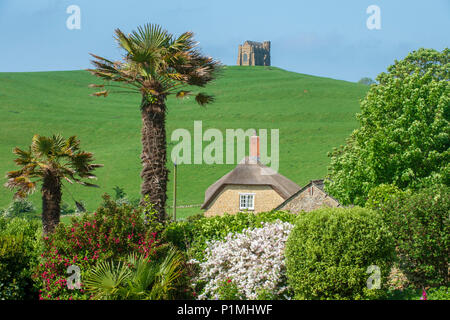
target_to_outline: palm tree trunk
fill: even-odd
[[[41,191],[42,193],[42,207],[43,213],[42,212],[43,234],[53,233],[60,221],[60,213],[61,191],[61,183],[60,178],[50,172],[48,172],[44,177]]]
[[[150,201],[158,213],[160,221],[166,220],[165,206],[167,198],[166,194],[168,177],[168,170],[166,167],[166,148],[165,115],[166,107],[164,102],[165,98],[161,98],[158,102],[153,103],[149,103],[144,96],[141,106],[141,112],[143,124],[142,129],[142,152],[141,157],[142,167],[141,177],[143,181],[141,188],[141,193],[143,197],[148,196]],[[144,199],[142,199],[140,204],[144,204]]]

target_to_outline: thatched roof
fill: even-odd
[[[287,199],[293,194],[297,192],[300,188],[297,184],[270,168],[255,161],[251,161],[249,157],[245,157],[233,170],[218,180],[207,189],[205,193],[205,199],[201,209],[205,209],[223,188],[227,185],[263,185],[272,187],[283,199]]]

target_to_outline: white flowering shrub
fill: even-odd
[[[257,299],[261,293],[275,297],[289,298],[288,293],[284,254],[285,244],[289,234],[293,227],[291,223],[278,221],[270,223],[262,223],[262,228],[246,229],[241,233],[230,233],[224,240],[209,242],[205,254],[205,261],[199,264],[200,270],[199,275],[194,283],[204,283],[203,293],[198,296],[199,299],[219,299],[220,286],[227,282],[232,281],[241,296],[247,299]]]

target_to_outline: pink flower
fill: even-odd
[[[422,296],[420,299],[421,300],[427,300],[427,295],[425,289],[423,289]]]

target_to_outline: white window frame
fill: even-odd
[[[255,202],[255,193],[239,193],[239,210],[254,210]],[[248,200],[251,195],[252,199],[252,205],[251,208],[248,204],[249,201]],[[243,204],[242,200],[243,200],[244,197],[244,205],[241,204]]]

